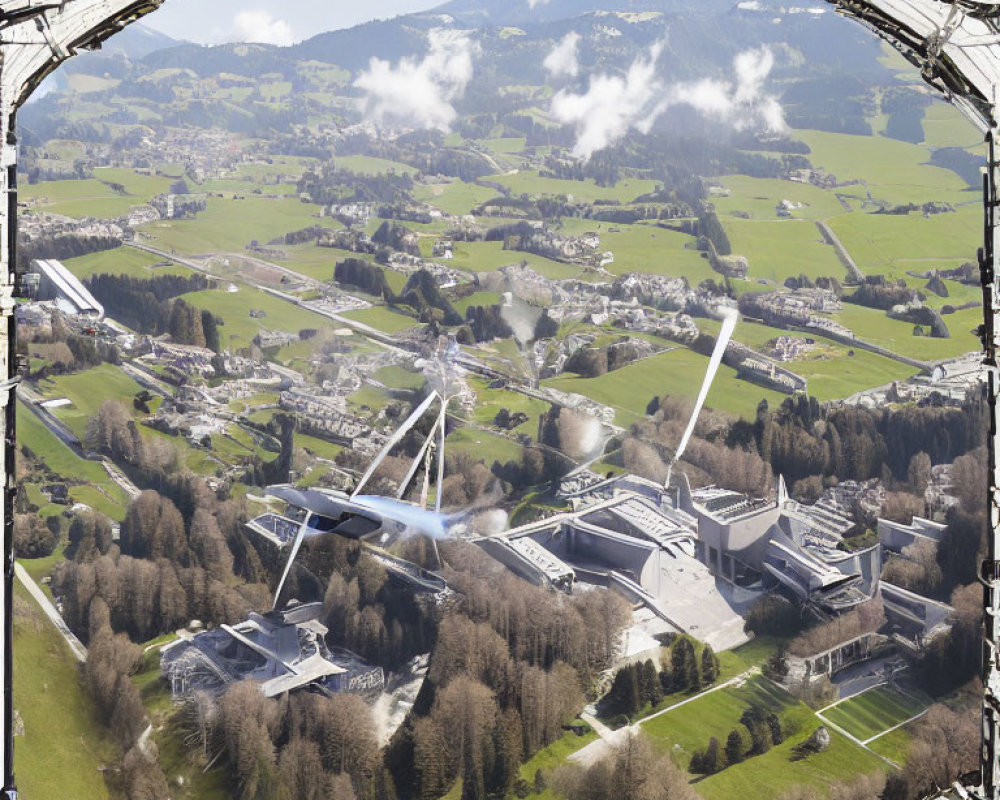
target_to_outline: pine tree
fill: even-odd
[[[657,706],[663,698],[663,693],[655,665],[652,660],[647,660],[642,666],[642,681],[643,695],[642,699],[643,703],[648,703],[653,707]]]
[[[723,752],[717,737],[712,737],[704,754],[704,760],[703,765],[705,774],[713,774],[722,770],[726,766]]]
[[[734,729],[730,733],[727,738],[725,750],[725,756],[727,764],[732,765],[736,764],[743,760],[743,752],[744,748],[742,736],[738,730]]]
[[[701,680],[703,685],[709,686],[715,683],[719,675],[719,661],[709,644],[705,644],[701,656]]]

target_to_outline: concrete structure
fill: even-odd
[[[104,316],[104,308],[83,285],[78,278],[57,260],[34,260],[31,266],[32,272],[39,276],[35,297],[39,301],[54,301],[57,307],[66,314],[87,316],[100,321]]]
[[[306,688],[329,694],[342,692],[361,693],[379,693],[385,684],[382,668],[371,666],[349,651],[329,649],[324,641],[328,629],[318,621],[322,608],[322,603],[292,604],[282,611],[272,611],[262,615],[252,612],[246,621],[234,626],[225,625],[167,645],[161,650],[161,674],[170,683],[174,701],[182,700],[195,691],[205,691],[220,696],[234,682],[247,679],[257,681],[266,697],[271,697]]]
[[[474,540],[485,551],[526,580],[572,592],[578,582],[614,589],[636,605],[641,604],[676,632],[687,632],[723,651],[747,640],[741,614],[758,594],[721,583],[696,557],[697,546],[696,519],[669,504],[665,488],[635,476],[595,481],[582,477],[564,482],[575,510],[499,534]]]
[[[910,525],[906,525],[885,519],[878,519],[877,526],[880,544],[884,551],[899,554],[906,548],[921,541],[927,541],[936,544],[941,542],[947,525],[918,517],[913,517]]]

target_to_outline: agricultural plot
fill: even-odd
[[[888,686],[880,686],[869,690],[822,710],[820,715],[862,741],[866,741],[873,739],[920,714],[928,707],[931,701],[927,698]]]
[[[749,277],[753,280],[765,279],[781,285],[786,278],[804,274],[811,278],[834,277],[843,280],[845,276],[845,269],[838,258],[833,247],[825,243],[819,231],[811,221],[799,220],[750,221],[727,217],[722,220],[731,242],[733,253],[749,258]]]
[[[582,394],[615,409],[617,425],[628,426],[644,416],[648,404],[653,397],[668,394],[693,398],[697,395],[708,365],[708,358],[684,348],[677,348],[596,378],[582,378],[569,374],[545,381],[545,385],[565,391]],[[761,399],[767,399],[771,407],[777,407],[787,395],[736,379],[736,370],[722,365],[708,397],[707,406],[722,411],[747,418],[752,418]]]
[[[317,207],[303,203],[264,199],[259,197],[248,196],[243,200],[216,198],[207,198],[207,210],[192,220],[161,220],[142,227],[142,238],[155,247],[187,254],[199,254],[223,252],[242,252],[253,240],[263,244],[289,233],[311,226],[340,227],[334,219],[316,217]]]
[[[971,331],[982,322],[982,310],[978,307],[942,316],[952,337],[944,339],[913,335],[914,327],[912,323],[891,319],[882,311],[844,302],[842,311],[835,318],[852,330],[859,339],[920,360],[933,361],[945,359],[980,349],[980,343]]]
[[[807,143],[812,151],[809,158],[813,166],[835,176],[840,184],[858,180],[858,185],[841,186],[840,192],[866,199],[869,193],[875,199],[891,203],[924,203],[932,200],[958,203],[975,198],[968,190],[966,183],[955,172],[929,165],[930,150],[926,147],[880,136],[863,136],[808,130],[794,131],[794,137]]]
[[[706,279],[720,279],[720,275],[713,270],[704,256],[696,248],[695,238],[682,233],[645,225],[611,225],[588,220],[589,226],[584,230],[593,230],[600,234],[601,240],[600,249],[613,251],[615,260],[605,268],[614,275],[622,275],[629,272],[638,272],[675,277],[685,277],[693,287]]]
[[[776,179],[764,179],[738,175],[731,175],[719,179],[720,184],[732,193],[728,196],[716,196],[711,198],[720,216],[732,215],[736,211],[749,212],[754,219],[768,220],[777,218],[776,206],[786,199],[802,206],[791,211],[792,217],[799,219],[823,219],[846,212],[833,191],[811,185]]]
[[[98,274],[126,275],[142,279],[147,279],[163,275],[190,275],[190,269],[171,264],[165,264],[163,259],[151,254],[128,247],[120,247],[115,249],[91,254],[65,261],[64,264],[73,274],[82,279]]]
[[[580,181],[541,177],[537,171],[521,171],[513,174],[488,176],[487,180],[507,186],[515,195],[525,193],[532,196],[571,196],[576,200],[587,202],[598,200],[616,200],[623,203],[631,202],[637,197],[654,191],[657,185],[656,181],[639,179],[622,179],[613,186],[600,187],[591,179]]]
[[[905,269],[924,270],[975,260],[976,249],[981,239],[982,222],[980,209],[977,205],[960,207],[955,213],[939,214],[926,218],[917,211],[908,215],[891,215],[860,213],[839,216],[829,221],[830,226],[864,274],[884,274],[893,278],[904,277]]]
[[[209,311],[222,318],[224,324],[219,330],[222,347],[247,346],[262,329],[295,333],[304,329],[330,327],[333,323],[327,318],[261,291],[243,286],[236,294],[220,290],[210,290],[185,294],[182,298],[190,304]],[[263,312],[263,316],[251,317],[250,311]]]

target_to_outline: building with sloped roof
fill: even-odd
[[[369,665],[358,656],[346,650],[329,648],[324,640],[328,630],[318,619],[322,611],[322,603],[297,604],[293,601],[286,609],[262,614],[251,612],[247,620],[235,626],[223,625],[168,645],[161,650],[161,674],[170,684],[174,700],[181,700],[197,690],[219,695],[231,684],[243,680],[257,681],[266,697],[271,697],[306,688],[328,694],[345,692],[366,694],[379,692],[385,686],[382,668]]]
[[[104,317],[105,311],[103,307],[84,286],[76,276],[58,260],[34,260],[31,266],[31,271],[39,276],[35,299],[42,301],[54,301],[57,307],[66,314],[90,316],[98,320]]]

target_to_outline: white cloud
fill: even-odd
[[[419,63],[413,58],[402,58],[395,67],[382,59],[372,58],[368,69],[359,74],[354,85],[367,93],[360,103],[366,118],[380,124],[393,122],[420,128],[448,131],[457,115],[452,103],[463,95],[474,74],[474,58],[479,52],[479,46],[464,33],[442,29],[434,29],[429,32],[429,52]]]
[[[658,44],[653,46],[647,56],[637,58],[630,67],[625,77],[602,75],[591,76],[588,91],[584,94],[575,94],[563,89],[552,98],[551,113],[557,121],[576,126],[577,138],[573,153],[586,161],[596,152],[621,139],[630,128],[646,121],[657,96],[664,88],[655,75],[655,66],[663,47]]]
[[[633,62],[625,78],[606,75],[591,76],[588,92],[583,95],[560,91],[553,98],[550,111],[559,123],[576,126],[577,138],[573,153],[586,161],[596,152],[617,142],[632,128],[647,134],[658,118],[673,106],[688,105],[706,116],[731,125],[736,129],[761,128],[776,132],[785,130],[784,114],[778,99],[764,92],[764,85],[774,66],[773,53],[767,47],[741,52],[734,60],[735,83],[710,79],[667,85],[656,75],[655,66],[663,45],[657,44]]]
[[[530,9],[534,9],[538,5],[546,4],[549,0],[527,0]]]
[[[233,37],[235,41],[261,43],[282,46],[290,46],[295,42],[291,26],[287,21],[273,17],[267,10],[255,10],[253,11],[242,11],[236,14],[233,25]]]
[[[579,72],[578,48],[581,37],[577,32],[570,32],[558,43],[543,61],[544,68],[554,77],[576,77]]]

